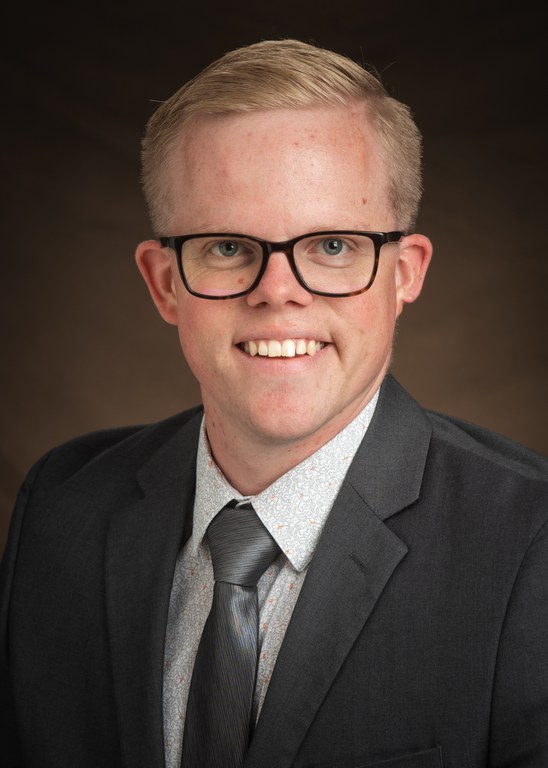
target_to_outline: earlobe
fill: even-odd
[[[407,235],[400,243],[396,271],[397,313],[400,314],[403,308],[403,304],[415,301],[420,294],[433,251],[431,241],[423,235],[417,234]]]
[[[177,325],[177,297],[173,274],[173,257],[168,249],[161,247],[158,241],[148,240],[139,244],[136,250],[135,257],[137,265],[146,284],[153,300],[162,318],[170,324]]]

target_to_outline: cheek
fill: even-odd
[[[197,303],[198,299],[187,298],[178,296],[177,318],[178,334],[183,352],[188,363],[195,374],[200,360],[206,353],[210,345],[207,344],[207,339],[216,337],[214,333],[207,322],[207,315]]]
[[[337,344],[342,363],[348,374],[357,376],[359,380],[373,376],[380,370],[391,355],[396,318],[396,308],[395,291],[381,291],[376,295],[372,293],[364,295],[359,305],[347,307],[338,319],[339,334]]]
[[[228,354],[227,350],[231,349],[228,332],[231,327],[226,305],[222,302],[211,302],[188,295],[180,298],[178,304],[178,333],[181,346],[187,362],[193,373],[200,383],[219,367],[223,365],[223,357]]]
[[[367,347],[374,346],[376,341],[381,341],[392,334],[397,316],[396,296],[394,286],[383,286],[382,290],[372,291],[360,297],[360,303],[353,306],[348,305],[345,309],[344,316],[339,317],[341,332],[347,336],[350,342],[357,341]]]

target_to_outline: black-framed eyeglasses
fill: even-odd
[[[222,300],[247,295],[257,287],[267,267],[269,257],[272,252],[282,252],[286,255],[293,273],[300,285],[312,294],[330,297],[349,297],[363,293],[371,287],[376,276],[381,248],[384,244],[397,242],[406,234],[400,231],[384,232],[368,232],[349,230],[322,231],[301,235],[288,241],[272,242],[246,235],[231,233],[204,233],[158,238],[162,247],[170,247],[176,254],[179,272],[185,286],[190,293],[203,299]]]

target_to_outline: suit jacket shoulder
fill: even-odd
[[[110,462],[116,462],[120,468],[135,471],[196,416],[202,415],[203,407],[197,406],[155,423],[127,426],[90,432],[72,439],[53,448],[34,465],[25,480],[25,484],[33,480],[39,471],[41,483],[49,476],[53,482],[61,483],[95,464],[106,467]]]
[[[505,526],[516,530],[514,544],[525,551],[534,538],[548,521],[548,460],[541,455],[497,433],[467,422],[436,413],[426,413],[433,427],[425,480],[431,479],[433,488],[443,485],[446,497],[453,496],[457,502],[452,504],[468,522],[472,531],[476,522],[482,524],[489,520],[493,533]]]
[[[491,463],[502,471],[512,473],[533,479],[542,480],[548,480],[548,458],[500,434],[469,422],[432,411],[426,411],[433,428],[433,438],[453,449],[456,455],[461,452],[481,462]]]

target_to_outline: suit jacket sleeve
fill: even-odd
[[[19,492],[11,521],[9,538],[0,569],[0,728],[0,752],[4,768],[19,768],[23,765],[20,750],[12,693],[9,664],[9,642],[8,625],[11,589],[15,570],[20,537],[23,526],[25,511],[32,492],[33,485],[50,454],[46,454],[30,471]]]
[[[502,768],[545,768],[548,764],[548,523],[545,523],[535,536],[524,557],[514,584],[500,638],[493,695],[490,764]]]

